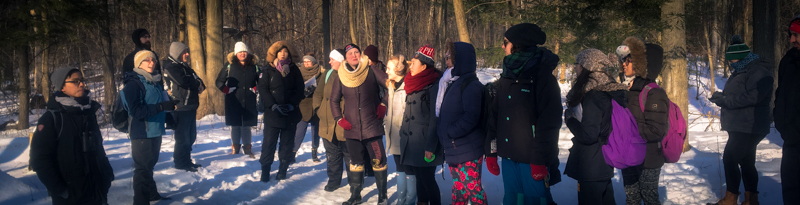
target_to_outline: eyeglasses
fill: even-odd
[[[80,85],[81,83],[85,85],[86,85],[87,81],[84,79],[76,79],[78,80],[69,81],[65,81],[65,83],[71,83],[76,85]]]
[[[142,38],[147,38],[148,39],[152,37],[149,35],[144,35],[146,36],[142,36]]]

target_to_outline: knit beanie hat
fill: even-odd
[[[789,27],[788,31],[790,36],[792,31],[796,33],[800,33],[800,15],[794,17],[789,26]]]
[[[134,59],[134,67],[137,68],[139,67],[142,62],[143,61],[148,57],[154,58],[153,59],[155,62],[157,58],[153,52],[148,50],[141,50],[135,54]]]
[[[64,67],[58,69],[54,72],[51,74],[51,78],[50,79],[56,91],[60,91],[63,87],[65,83],[66,78],[67,78],[69,73],[74,70],[78,70],[79,72],[79,69],[75,67]]]
[[[347,44],[349,45],[345,46],[344,51],[346,52],[342,53],[342,55],[346,55],[346,53],[351,49],[356,49],[360,52],[361,51],[360,47],[356,46],[358,45],[352,44]]]
[[[238,54],[240,52],[249,52],[247,47],[244,43],[240,41],[235,44],[234,53],[234,54]]]
[[[370,60],[374,62],[378,62],[379,61],[378,58],[379,56],[378,49],[377,47],[373,45],[370,45],[365,48],[364,53]]]
[[[338,49],[333,49],[329,55],[329,57],[336,61],[340,62],[344,61],[344,57],[342,53],[340,52],[344,50]]]
[[[429,46],[431,45],[427,44],[423,46],[415,53],[414,59],[415,58],[424,63],[430,67],[434,67],[435,63],[433,59],[434,53],[434,48],[433,48]]]
[[[744,42],[741,36],[738,35],[734,35],[731,40],[731,45],[727,48],[725,56],[726,60],[730,61],[731,60],[739,60],[743,59],[750,53],[750,49]]]
[[[137,48],[143,48],[144,46],[141,41],[140,38],[146,35],[149,35],[149,33],[146,29],[140,28],[133,31],[131,36],[133,41]]]
[[[620,45],[622,46],[618,46],[617,50],[616,48],[616,53],[618,57],[620,62],[624,61],[625,58],[630,56],[630,51],[629,47],[625,45]]]
[[[176,60],[180,60],[180,56],[186,51],[190,48],[184,44],[180,42],[172,42],[170,46],[169,53],[172,58]]]
[[[504,35],[513,45],[519,45],[528,47],[545,44],[546,40],[546,34],[542,31],[540,27],[535,24],[529,23],[521,23],[513,26],[506,31]]]
[[[314,56],[307,55],[305,56],[303,56],[303,61],[308,60],[312,62],[313,64],[317,64],[317,62],[316,58],[312,57]]]
[[[606,68],[612,65],[607,55],[605,55],[602,51],[593,48],[589,48],[582,51],[576,56],[576,62],[580,65],[585,69],[592,72],[606,72]]]

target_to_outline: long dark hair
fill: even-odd
[[[567,104],[570,108],[576,106],[581,103],[586,93],[584,87],[588,82],[591,74],[592,73],[584,68],[581,68],[581,74],[578,76],[567,97]]]

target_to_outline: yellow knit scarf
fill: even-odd
[[[347,62],[343,62],[340,66],[338,74],[340,78],[342,84],[347,87],[354,88],[360,86],[365,80],[368,75],[369,68],[368,63],[369,65],[369,60],[366,55],[362,55],[359,61],[359,64],[355,71],[351,71],[347,69]]]

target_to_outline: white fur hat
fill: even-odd
[[[240,52],[248,52],[248,49],[244,42],[237,42],[235,45],[234,54],[238,54]]]

